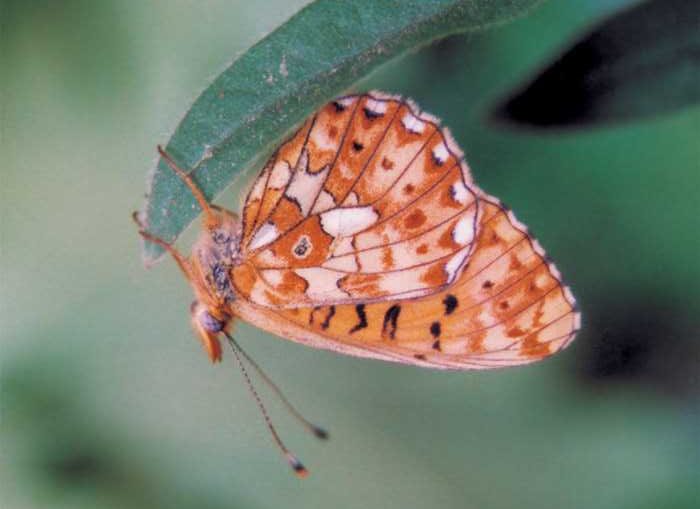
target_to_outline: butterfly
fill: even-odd
[[[192,325],[212,361],[221,360],[220,334],[229,334],[238,319],[292,341],[345,354],[438,369],[484,369],[518,365],[540,360],[568,346],[581,326],[574,297],[545,251],[505,205],[479,188],[473,180],[460,148],[435,117],[421,111],[412,101],[379,92],[341,96],[320,109],[275,151],[248,190],[241,215],[209,203],[195,182],[160,148],[162,157],[191,190],[203,211],[203,229],[188,258],[141,227],[143,238],[161,245],[171,253],[194,290],[195,300],[191,308]]]

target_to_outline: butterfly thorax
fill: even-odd
[[[220,354],[217,337],[219,333],[228,327],[232,319],[231,306],[237,298],[230,277],[231,269],[242,262],[240,246],[242,232],[240,222],[235,215],[226,210],[217,216],[221,219],[215,227],[205,228],[193,246],[189,262],[191,273],[191,283],[196,297],[191,308],[192,324],[213,360],[219,360]]]
[[[218,308],[223,306],[228,307],[236,298],[230,278],[230,269],[241,263],[242,259],[240,247],[241,235],[240,221],[232,215],[222,216],[222,220],[220,225],[210,230],[205,229],[193,247],[190,262],[194,272],[193,277],[198,281],[193,281],[198,299],[211,307]]]

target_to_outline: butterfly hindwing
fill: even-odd
[[[580,319],[571,292],[562,284],[558,271],[548,260],[540,246],[510,212],[492,198],[481,194],[482,212],[479,219],[478,234],[467,265],[452,286],[424,297],[371,303],[337,304],[291,309],[273,309],[243,302],[240,309],[241,317],[261,328],[300,342],[353,355],[446,369],[483,369],[533,362],[558,351],[569,343],[580,326]]]

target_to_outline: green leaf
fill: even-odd
[[[532,81],[515,93],[495,109],[492,118],[497,121],[543,128],[593,125],[634,120],[672,111],[695,104],[700,100],[700,3],[684,0],[652,0],[638,5],[613,16],[581,39]]]
[[[183,169],[193,170],[193,177],[208,198],[213,198],[227,186],[235,176],[251,168],[261,166],[277,144],[305,118],[323,104],[347,89],[381,65],[409,50],[454,33],[480,29],[509,20],[537,4],[541,0],[358,0],[354,1],[320,0],[309,5],[242,55],[201,94],[177,128],[165,149]],[[160,159],[152,175],[149,194],[141,219],[149,233],[171,243],[200,212],[191,194]],[[159,246],[146,241],[144,251],[145,262],[155,261],[163,252]]]

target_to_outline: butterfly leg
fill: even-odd
[[[175,174],[185,183],[204,212],[204,224],[205,228],[211,230],[220,226],[220,219],[214,212],[199,186],[194,181],[191,176],[177,165],[169,154],[158,144],[157,149],[160,155]]]

